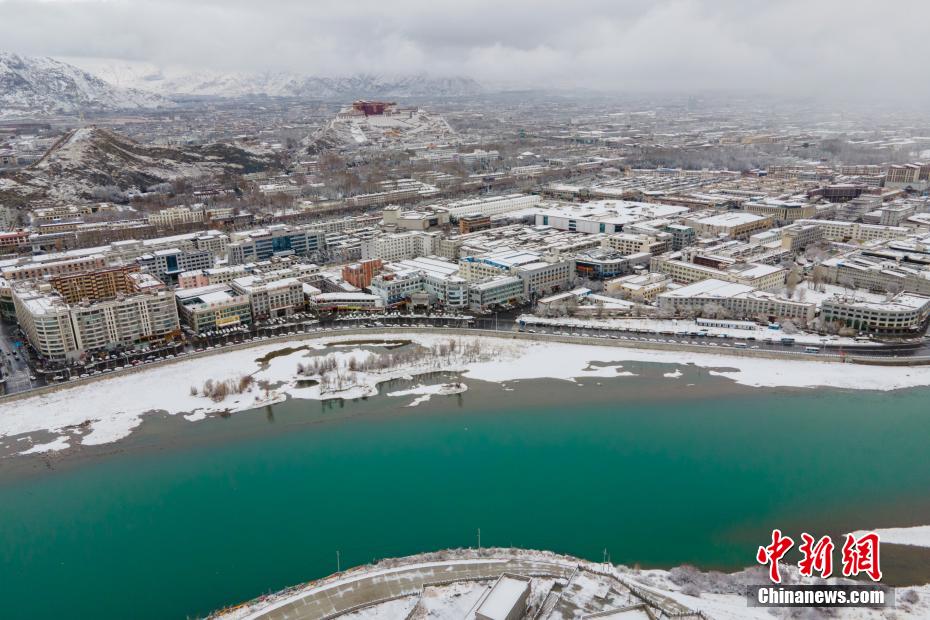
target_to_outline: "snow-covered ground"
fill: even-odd
[[[414,395],[418,396],[406,406],[413,407],[430,400],[431,396],[436,395],[449,395],[462,393],[467,390],[467,386],[463,383],[453,383],[449,384],[419,385],[411,389],[388,392],[386,396],[397,397]]]
[[[916,526],[912,527],[890,528],[870,530],[879,534],[880,538],[883,543],[925,547],[930,547],[930,526]],[[853,533],[857,536],[863,535],[866,531],[858,531]]]
[[[768,338],[777,342],[781,337],[791,337],[799,344],[810,344],[814,345],[827,344],[848,347],[868,345],[875,346],[872,342],[856,342],[854,338],[834,336],[822,336],[818,334],[801,332],[789,333],[779,329],[772,329],[759,325],[753,325],[751,329],[727,327],[708,327],[687,319],[612,318],[540,317],[532,315],[522,315],[520,319],[526,321],[527,325],[563,325],[601,329],[646,331],[655,333],[668,332],[705,332],[711,336],[726,335],[737,341],[744,341],[751,337],[758,341],[762,341]]]
[[[930,385],[930,367],[889,367],[667,351],[553,342],[411,332],[409,338],[427,348],[453,339],[460,343],[479,343],[483,352],[478,358],[423,359],[411,365],[375,372],[349,372],[349,359],[362,360],[371,353],[367,348],[340,346],[325,353],[337,360],[340,370],[327,376],[321,384],[308,385],[307,376],[298,374],[298,365],[307,364],[309,352],[319,356],[328,343],[352,340],[345,336],[271,344],[188,359],[6,403],[0,406],[0,438],[46,431],[54,433],[59,439],[42,438],[42,445],[25,445],[34,451],[63,449],[77,444],[92,445],[113,442],[130,434],[148,412],[163,411],[172,415],[182,413],[193,423],[212,413],[241,411],[290,399],[356,398],[376,395],[378,383],[441,371],[462,372],[465,378],[499,383],[538,378],[568,380],[633,376],[623,363],[648,362],[668,365],[662,374],[672,380],[690,365],[711,369],[710,373],[748,386],[809,388],[821,386],[850,389],[887,390]],[[202,394],[206,381],[236,383],[247,374],[255,380],[244,393],[231,393],[217,403]],[[398,336],[394,334],[360,336],[359,343],[379,340],[396,343]],[[442,394],[438,386],[420,386],[414,396]],[[279,354],[264,365],[258,360],[275,351]],[[258,387],[266,381],[268,389]]]
[[[690,567],[680,567],[669,570],[643,570],[592,562],[548,552],[509,548],[505,549],[456,549],[386,560],[379,564],[354,568],[343,575],[335,575],[258,599],[210,617],[225,620],[253,619],[298,601],[315,601],[325,592],[331,600],[338,600],[343,591],[350,591],[355,599],[366,596],[377,597],[382,593],[375,578],[390,580],[392,576],[443,573],[445,569],[463,563],[476,562],[479,555],[487,562],[501,561],[501,571],[511,570],[509,562],[524,566],[534,565],[545,571],[562,567],[563,578],[532,577],[529,603],[533,605],[534,617],[550,620],[580,617],[643,603],[641,596],[647,596],[654,616],[668,617],[698,611],[715,620],[770,620],[774,617],[835,618],[866,620],[885,618],[925,618],[930,616],[930,585],[897,589],[893,615],[886,609],[849,608],[844,609],[802,610],[803,615],[789,614],[789,609],[771,609],[747,606],[745,587],[766,583],[765,569],[759,566],[735,573],[702,572]],[[416,607],[420,613],[413,618],[465,618],[492,580],[485,580],[461,581],[443,586],[428,586],[419,593],[383,603],[376,603],[345,616],[354,620],[392,619],[405,617]],[[823,580],[799,577],[797,567],[782,565],[782,574],[790,583],[817,584]],[[549,606],[544,603],[549,592],[558,597]],[[832,577],[827,583],[839,584],[850,582]],[[557,592],[551,588],[556,581],[560,582]]]

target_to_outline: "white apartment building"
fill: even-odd
[[[536,214],[535,225],[540,226],[550,226],[559,230],[592,234],[599,233],[621,233],[625,226],[644,221],[678,216],[688,212],[688,208],[669,205],[619,200],[600,200],[583,203],[562,204],[556,207],[544,209]]]
[[[695,230],[698,235],[704,237],[713,237],[724,236],[734,239],[745,239],[758,232],[771,228],[773,221],[771,217],[740,211],[732,211],[698,218],[690,218],[686,220]]]
[[[689,284],[708,279],[716,279],[738,283],[762,290],[770,290],[779,288],[784,285],[787,272],[783,267],[754,263],[739,263],[729,266],[726,270],[718,269],[709,266],[687,262],[662,256],[651,258],[650,271],[667,274],[677,283]]]
[[[854,254],[849,256],[828,259],[820,265],[828,281],[874,291],[907,291],[923,295],[930,294],[930,272],[917,266],[877,257]]]
[[[826,325],[836,321],[856,330],[881,335],[913,335],[921,332],[930,313],[930,297],[911,294],[899,294],[887,302],[880,303],[858,300],[854,298],[838,295],[821,302],[821,322]]]
[[[906,227],[889,226],[832,220],[809,219],[811,220],[797,220],[796,224],[817,226],[820,230],[823,238],[832,241],[846,242],[851,241],[863,242],[874,240],[888,240],[906,237],[910,231]]]
[[[394,262],[424,256],[434,255],[442,236],[438,233],[430,233],[418,231],[385,234],[361,241],[361,260],[380,259],[385,262]]]
[[[667,275],[660,273],[646,273],[625,276],[605,281],[604,286],[605,293],[609,296],[619,297],[639,302],[654,302],[658,295],[666,290],[671,280]]]
[[[232,280],[231,287],[234,292],[248,296],[250,301],[252,319],[256,320],[276,317],[289,316],[304,306],[303,283],[295,277],[269,280],[257,275],[249,275]]]
[[[416,293],[427,293],[433,301],[443,306],[454,308],[466,307],[469,301],[468,282],[458,275],[459,265],[435,256],[426,256],[395,262],[384,266],[381,273],[373,278],[369,290],[383,299],[385,305],[393,305],[404,301]]]
[[[773,294],[755,290],[750,286],[711,278],[658,295],[658,307],[662,310],[677,315],[699,314],[711,307],[719,307],[730,313],[732,318],[740,319],[756,317],[762,315],[772,319],[788,319],[807,324],[814,319],[816,310],[815,304],[784,299]]]
[[[251,323],[251,303],[248,295],[236,292],[230,286],[222,284],[174,291],[179,313],[185,323],[195,332],[199,332]]]
[[[670,249],[671,241],[671,235],[666,233],[665,238],[660,239],[646,235],[627,233],[608,235],[602,242],[602,247],[616,251],[622,254],[627,255],[642,253],[649,253],[655,255],[660,254]]]
[[[537,195],[519,194],[506,195],[468,199],[450,202],[439,205],[448,211],[454,219],[464,215],[477,214],[489,216],[498,215],[535,206],[541,202],[541,197]]]
[[[204,222],[204,213],[203,209],[193,209],[187,206],[176,206],[163,209],[151,214],[147,218],[149,223],[159,227],[168,227],[186,224]]]
[[[170,292],[162,291],[117,296],[107,300],[69,304],[47,284],[36,286],[24,285],[13,289],[13,300],[18,322],[33,347],[43,357],[59,361],[79,359],[85,352],[114,349],[118,346],[129,347],[144,341],[171,339],[179,334],[180,327],[174,297]]]
[[[468,281],[475,282],[502,275],[512,275],[521,278],[524,283],[524,296],[528,299],[545,295],[570,288],[575,276],[575,260],[549,257],[542,257],[539,253],[502,247],[492,252],[462,258],[459,263],[460,267],[459,275]]]

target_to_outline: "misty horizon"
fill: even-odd
[[[488,2],[438,5],[416,0],[386,4],[373,2],[340,3],[275,0],[266,3],[158,0],[128,1],[84,0],[0,0],[0,39],[4,50],[29,56],[50,56],[97,74],[100,67],[176,75],[195,72],[290,74],[335,77],[363,74],[394,76],[423,74],[436,77],[466,77],[492,89],[580,90],[608,92],[669,93],[704,92],[775,93],[792,97],[924,100],[930,96],[930,85],[919,77],[924,19],[930,12],[924,3],[906,1],[896,8],[894,26],[880,33],[881,13],[874,3],[830,1],[816,3],[712,2],[697,0],[650,2],[586,2],[576,6],[513,2],[504,5]]]

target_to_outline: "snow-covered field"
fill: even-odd
[[[578,379],[633,376],[623,363],[646,362],[664,364],[663,375],[673,381],[690,365],[711,369],[709,373],[749,386],[810,388],[820,386],[851,389],[887,390],[930,385],[930,367],[886,367],[668,351],[471,336],[456,336],[414,332],[408,337],[425,348],[456,340],[460,353],[468,343],[480,345],[481,353],[470,357],[457,353],[445,358],[423,358],[403,366],[375,371],[349,371],[350,359],[362,363],[372,352],[359,346],[344,346],[347,336],[271,344],[188,359],[0,405],[0,448],[10,437],[47,431],[55,436],[21,445],[32,452],[64,449],[75,444],[92,445],[112,442],[131,434],[147,412],[183,413],[193,423],[212,413],[241,411],[290,399],[354,398],[377,395],[379,383],[441,371],[461,372],[465,378],[502,383],[517,380],[543,378],[571,381]],[[338,368],[315,384],[299,372],[310,354],[331,356]],[[247,374],[254,380],[241,394],[233,391],[217,402],[202,393],[206,381],[236,384]],[[423,385],[391,396],[416,396],[420,403],[427,396],[444,393],[441,386]],[[397,333],[359,337],[359,343],[375,340],[397,343]],[[277,356],[263,364],[258,360],[277,351]],[[332,341],[341,344],[323,352]]]
[[[880,538],[883,543],[895,544],[924,547],[930,547],[930,526],[917,526],[913,527],[890,528],[870,530],[879,534]],[[861,536],[866,531],[856,531],[854,535]]]

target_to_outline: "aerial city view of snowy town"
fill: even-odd
[[[0,0],[0,618],[281,620],[930,619],[930,84],[923,75],[930,4],[904,0],[896,17],[874,0],[750,3],[725,0],[427,3],[328,2],[215,3],[202,0]]]

